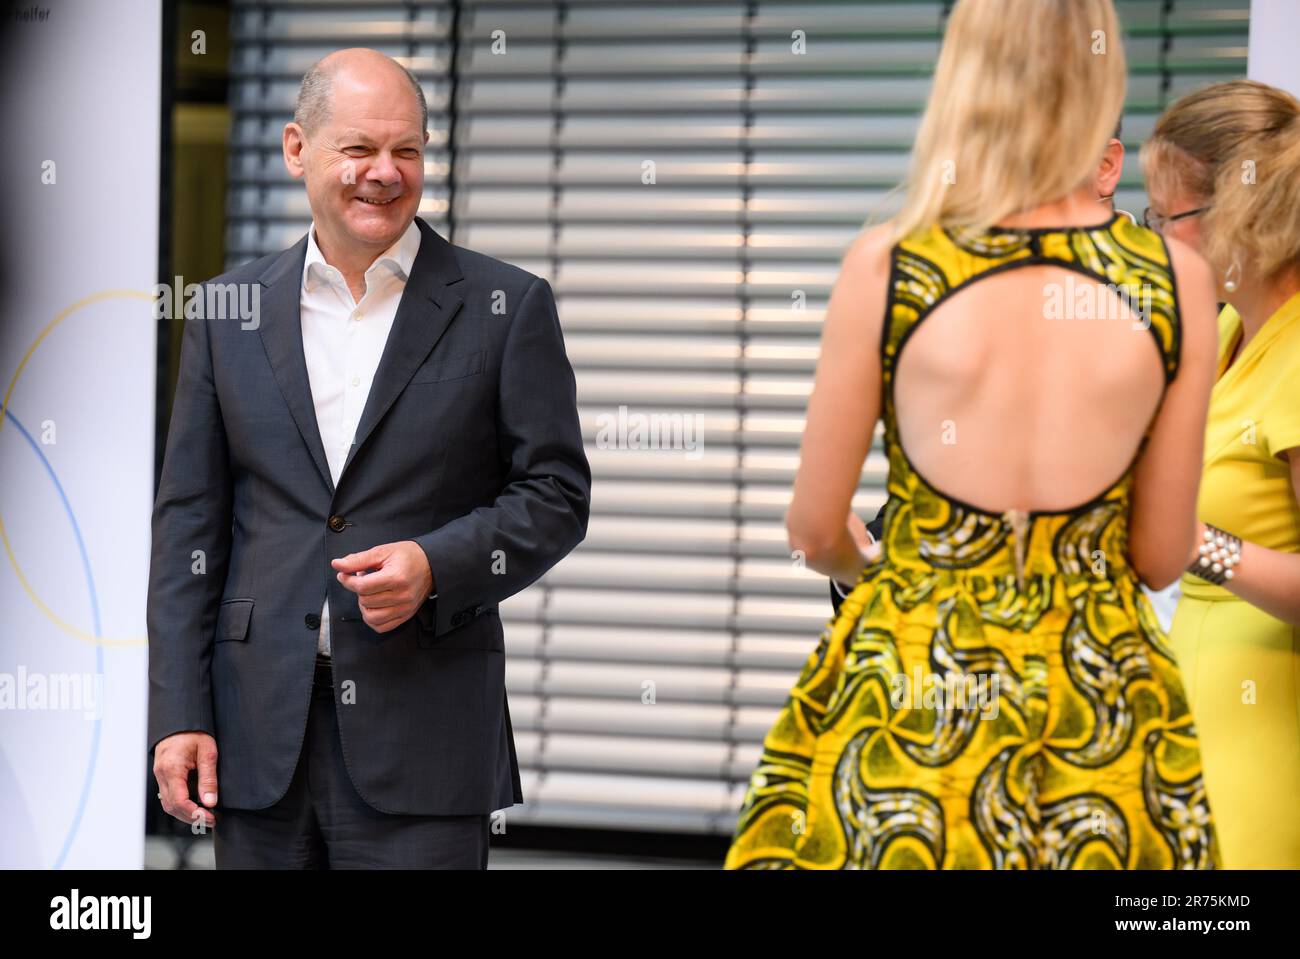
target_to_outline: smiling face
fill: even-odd
[[[396,64],[377,54],[347,58],[331,76],[327,111],[306,129],[297,122],[287,123],[284,133],[284,158],[291,176],[304,179],[318,242],[326,258],[346,268],[359,263],[364,266],[401,236],[418,211],[423,185],[423,149],[429,135],[422,127],[421,107],[407,77]]]

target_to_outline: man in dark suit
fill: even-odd
[[[422,194],[427,111],[418,82],[396,62],[372,50],[344,50],[328,56],[308,72],[282,141],[289,174],[304,179],[314,225],[296,245],[202,284],[203,300],[185,322],[180,371],[154,517],[147,618],[150,650],[149,742],[163,808],[182,821],[214,825],[218,867],[486,867],[490,812],[524,801],[505,691],[501,602],[536,581],[586,536],[591,479],[576,408],[575,384],[549,284],[526,271],[448,243],[416,216]],[[258,307],[251,323],[217,318],[209,306],[232,288]],[[191,798],[186,778],[197,771],[199,803]]]

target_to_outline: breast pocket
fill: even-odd
[[[436,383],[463,378],[484,372],[486,360],[486,351],[480,350],[475,352],[442,358],[436,356],[418,369],[410,381],[411,385]]]
[[[254,603],[253,599],[233,599],[222,602],[218,611],[215,634],[215,642],[232,641],[246,641]]]

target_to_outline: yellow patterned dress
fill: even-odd
[[[725,868],[1209,869],[1220,865],[1202,774],[1198,740],[1173,654],[1127,559],[1127,528],[1134,461],[1119,480],[1088,503],[1063,511],[990,513],[942,494],[918,475],[900,446],[893,392],[894,361],[909,334],[948,295],[983,276],[1020,265],[1053,264],[1110,285],[1144,312],[1164,363],[1167,387],[1179,364],[1179,320],[1169,255],[1160,237],[1119,215],[1097,227],[993,231],[961,241],[937,226],[893,247],[889,300],[882,338],[882,408],[889,473],[881,557],[866,568],[824,631],[770,731],[747,790]]]

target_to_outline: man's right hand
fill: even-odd
[[[202,818],[206,827],[215,825],[215,814],[208,808],[216,805],[218,796],[217,769],[218,750],[215,740],[211,735],[201,732],[183,732],[167,737],[156,745],[153,771],[159,787],[159,796],[163,809],[171,816],[191,826]],[[204,806],[197,805],[189,796],[188,779],[190,770],[198,770],[198,790]]]

